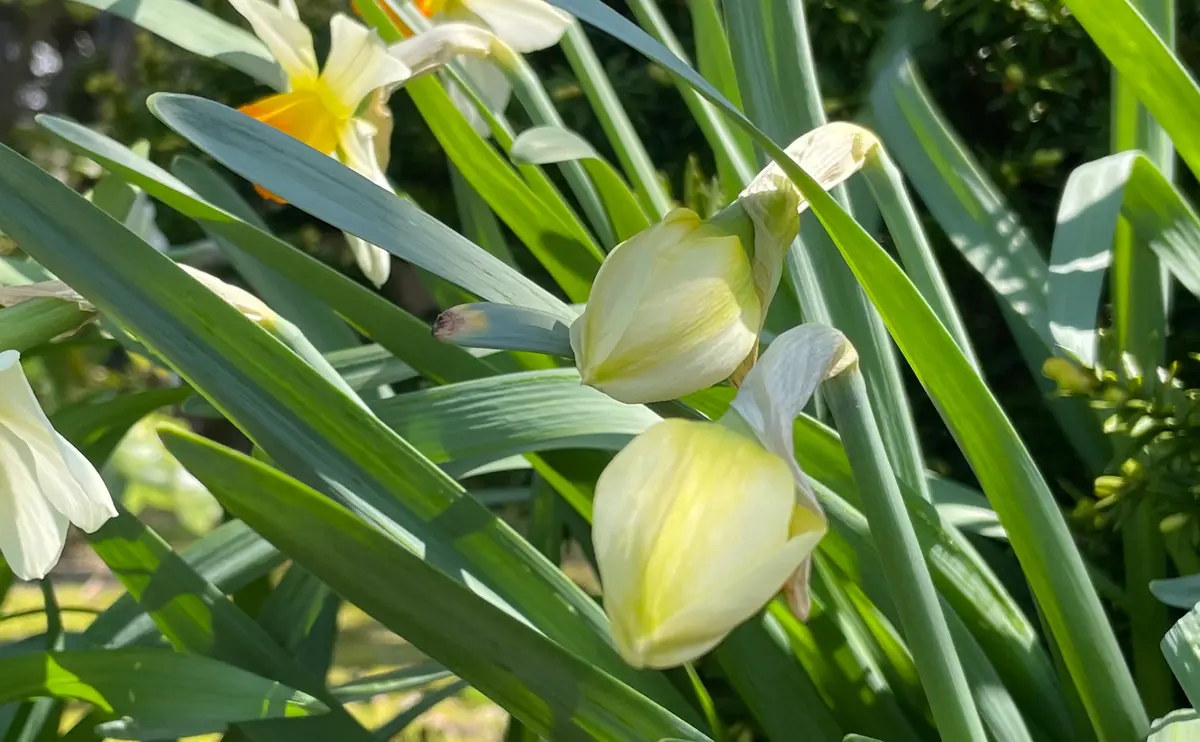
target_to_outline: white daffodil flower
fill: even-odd
[[[24,374],[17,350],[0,351],[0,551],[14,574],[21,579],[39,579],[48,574],[58,561],[65,545],[68,525],[72,523],[88,532],[94,532],[117,513],[109,492],[97,471],[79,451],[54,430],[38,402]]]
[[[411,76],[410,68],[391,54],[375,32],[341,13],[330,20],[331,46],[323,68],[319,68],[310,31],[300,18],[293,0],[281,0],[279,7],[263,0],[230,0],[235,9],[246,19],[285,73],[287,89],[242,107],[241,111],[290,135],[317,150],[330,155],[384,187],[392,190],[374,153],[375,127],[355,117],[364,101],[374,91],[399,84]],[[347,234],[348,241],[362,271],[377,287],[385,283],[390,271],[390,258],[386,251]],[[281,200],[259,187],[260,194],[277,201]]]
[[[799,231],[799,217],[809,205],[774,162],[752,181],[736,202],[705,222],[689,209],[679,209],[611,251],[597,275],[584,311],[571,328],[571,343],[582,381],[625,403],[644,403],[674,399],[730,378],[738,384],[757,358],[757,340],[781,278],[785,254]],[[854,125],[835,121],[798,138],[786,151],[826,189],[834,188],[860,169],[877,140],[871,132]]]
[[[811,555],[828,527],[823,513],[792,451],[792,423],[822,380],[839,373],[857,361],[853,348],[838,331],[818,325],[802,325],[780,335],[749,374],[729,413],[717,423],[671,419],[655,424],[620,451],[596,482],[593,541],[614,642],[622,657],[634,667],[670,668],[701,657],[778,594],[784,592],[793,611],[803,619],[809,611],[808,579]]]

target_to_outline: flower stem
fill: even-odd
[[[861,494],[862,509],[868,520],[894,600],[901,624],[942,738],[959,742],[983,742],[987,739],[929,572],[872,414],[862,375],[855,366],[824,383],[826,398],[836,421]]]

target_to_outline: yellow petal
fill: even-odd
[[[597,481],[593,536],[604,592],[605,609],[612,621],[614,640],[623,657],[634,666],[663,667],[680,664],[702,655],[772,598],[811,551],[812,542],[790,535],[790,516],[794,509],[793,478],[785,462],[744,436],[715,424],[669,419],[650,428],[619,453]]]
[[[629,239],[610,254],[597,275],[585,311],[571,328],[572,345],[583,381],[626,403],[642,403],[670,399],[708,387],[728,377],[749,353],[755,342],[762,312],[754,289],[749,260],[737,236],[715,232],[688,209],[677,209],[662,222]]]
[[[286,133],[325,154],[333,153],[338,143],[339,121],[326,107],[320,94],[315,89],[304,89],[288,93],[273,95],[242,107],[239,111]]]

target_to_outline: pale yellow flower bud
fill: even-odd
[[[624,659],[635,667],[671,667],[690,661],[707,652],[778,593],[808,557],[825,531],[824,518],[796,502],[794,477],[786,461],[765,449],[754,439],[717,424],[673,419],[656,424],[620,452],[597,482],[593,528],[606,611],[611,618],[614,642]]]
[[[727,378],[754,347],[763,312],[753,282],[750,260],[738,235],[703,221],[694,211],[680,208],[668,214],[664,220],[619,245],[607,258],[596,277],[585,311],[571,326],[571,344],[583,381],[628,404],[672,399],[710,386]]]
[[[717,423],[672,419],[655,424],[619,452],[597,481],[593,525],[593,541],[614,642],[625,661],[636,667],[672,667],[705,654],[776,595],[783,592],[796,616],[805,619],[809,609],[808,580],[811,554],[828,528],[825,516],[793,453],[792,423],[822,381],[856,365],[855,350],[837,330],[817,325],[802,325],[780,335],[749,374],[726,415]]]

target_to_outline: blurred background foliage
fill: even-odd
[[[1038,243],[1049,247],[1058,200],[1072,168],[1109,153],[1110,66],[1064,7],[1053,0],[920,0],[926,41],[916,51],[933,96],[981,164],[1022,217]],[[0,0],[0,138],[82,191],[100,172],[53,143],[49,134],[31,125],[37,112],[65,114],[123,142],[148,141],[152,159],[164,165],[188,146],[147,112],[144,99],[157,90],[196,94],[237,107],[264,93],[247,75],[172,46],[118,17],[63,0]],[[925,227],[939,249],[945,271],[982,360],[986,376],[1049,479],[1059,485],[1064,507],[1089,513],[1096,500],[1092,478],[1064,447],[983,280],[950,248],[942,231],[930,219]],[[695,192],[715,171],[708,146],[666,74],[622,44],[594,31],[588,33],[651,156],[677,195]],[[897,5],[881,0],[808,0],[808,24],[830,118],[854,118],[870,82],[872,52],[884,42]],[[459,224],[447,161],[409,99],[401,91],[391,101],[396,121],[389,174],[398,188],[447,225]],[[129,481],[129,507],[177,509],[183,532],[203,530],[220,516],[211,503],[176,472],[145,465],[154,443],[134,440],[113,463]],[[295,209],[257,199],[248,183],[236,182],[279,235],[362,281],[340,234]],[[613,159],[601,130],[561,51],[552,48],[531,57],[567,123]],[[974,479],[933,407],[911,377],[912,394],[930,467],[965,481]],[[398,265],[382,292],[412,312],[429,317],[436,307],[416,272]],[[1179,55],[1193,69],[1200,68],[1200,3],[1178,3]],[[334,12],[349,12],[348,0],[299,0],[300,13],[313,30],[320,58],[328,42],[327,21]],[[1111,524],[1082,516],[1075,521],[1095,559],[1119,573],[1119,559],[1112,558]],[[193,223],[158,206],[158,224],[172,245],[202,244],[203,235]],[[102,376],[82,372],[71,382],[79,395],[113,389],[137,369]],[[1167,359],[1178,360],[1200,347],[1200,325],[1174,327]],[[660,0],[668,19],[688,47],[692,38],[687,0]],[[234,23],[242,23],[225,0],[198,0],[199,4]],[[1179,370],[1181,388],[1197,385],[1193,363]],[[1197,184],[1180,168],[1183,189],[1195,200]],[[1182,305],[1175,317],[1200,316]],[[1195,301],[1179,291],[1178,303]],[[203,265],[202,246],[193,259]]]

